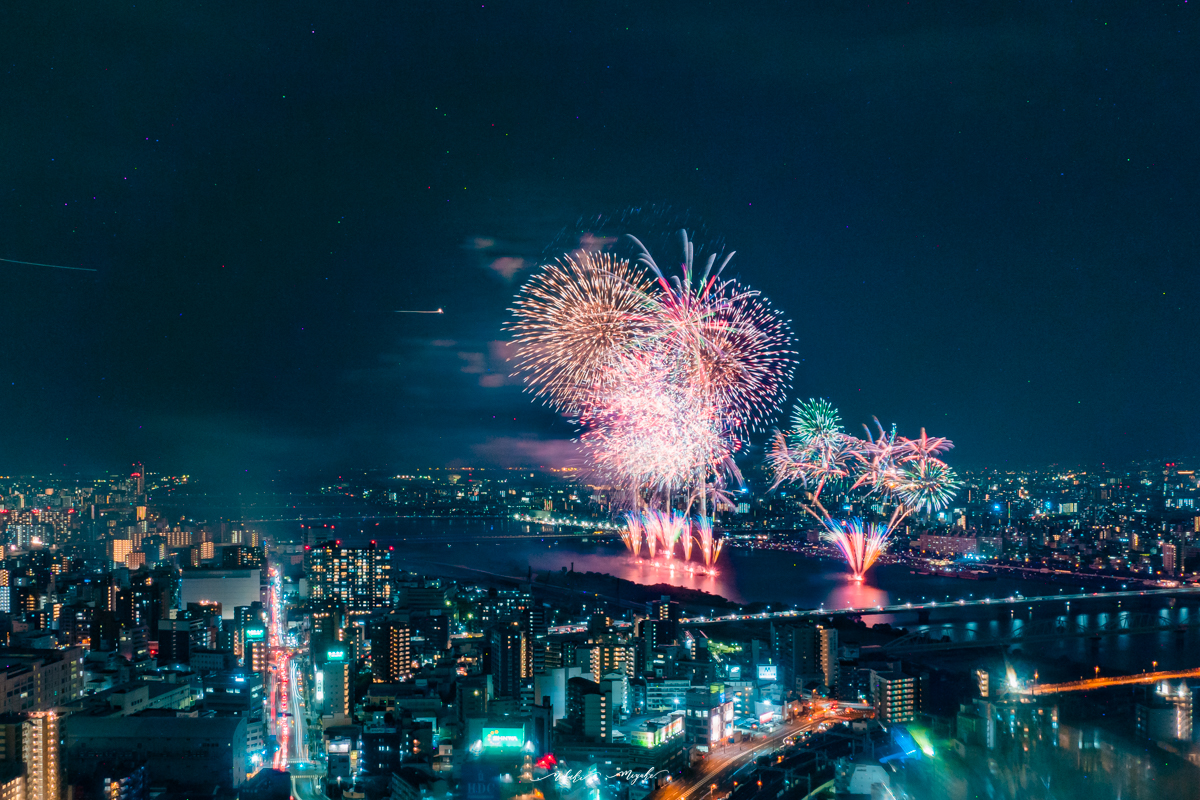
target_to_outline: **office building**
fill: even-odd
[[[684,722],[685,744],[698,747],[705,751],[723,742],[733,733],[734,703],[725,699],[723,684],[712,684],[690,689],[687,694]]]

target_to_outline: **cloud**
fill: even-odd
[[[480,374],[478,382],[482,388],[498,388],[507,385],[515,385],[521,382],[512,376],[508,363],[514,343],[501,340],[494,340],[487,343],[487,352],[465,351],[458,352],[457,356],[461,363],[459,371],[466,374]]]
[[[598,237],[589,232],[584,234],[580,237],[579,248],[590,252],[602,249],[608,245],[616,243],[618,237]]]
[[[497,273],[507,281],[511,281],[517,273],[525,269],[529,262],[522,258],[516,257],[500,257],[492,261],[487,267]]]
[[[475,456],[501,467],[533,466],[558,468],[579,466],[581,461],[576,444],[569,439],[556,439],[546,440],[521,437],[492,437],[481,443],[472,445],[471,450]]]

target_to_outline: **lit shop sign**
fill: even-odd
[[[774,711],[768,711],[759,715],[758,719],[760,724],[767,724],[771,722],[774,716]]]
[[[777,665],[759,665],[757,668],[757,672],[758,680],[763,681],[776,681],[778,678],[778,669]]]
[[[261,641],[265,639],[266,633],[264,627],[247,627],[245,630],[245,637],[246,641]]]
[[[634,745],[647,748],[654,748],[682,733],[684,721],[682,714],[670,718],[669,722],[661,724],[651,731],[648,724],[646,729],[636,730],[631,733],[631,738]],[[660,719],[652,722],[661,722]]]
[[[490,728],[482,730],[482,738],[483,746],[488,749],[518,749],[522,747],[525,741],[524,728]]]
[[[341,649],[329,650],[326,653],[326,657],[327,661],[345,661],[346,657],[345,651]]]

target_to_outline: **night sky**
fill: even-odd
[[[536,263],[589,237],[624,231],[655,239],[686,222],[704,246],[738,250],[728,272],[762,291],[792,319],[800,361],[792,397],[827,396],[854,426],[874,415],[912,435],[922,426],[957,443],[949,462],[969,466],[1171,458],[1200,454],[1196,320],[1200,312],[1200,2],[1132,3],[1033,2],[649,3],[306,3],[5,3],[0,17],[0,258],[96,269],[91,273],[0,263],[5,287],[0,323],[0,468],[6,472],[118,470],[139,459],[152,470],[255,478],[306,470],[564,462],[572,429],[506,379],[502,326],[513,291]],[[392,313],[443,307],[443,316]]]

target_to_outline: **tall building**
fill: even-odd
[[[734,702],[725,699],[724,686],[720,684],[712,684],[705,686],[693,688],[687,692],[685,718],[685,743],[692,746],[700,746],[706,750],[720,743],[733,733]]]
[[[373,541],[367,548],[343,548],[340,543],[326,541],[312,547],[305,553],[305,572],[308,579],[310,599],[317,603],[333,600],[342,603],[349,614],[364,614],[379,608],[390,607],[394,601],[394,591],[390,550],[379,549]]]
[[[1170,543],[1165,543],[1162,548],[1162,553],[1163,571],[1168,575],[1173,575],[1177,574],[1178,557],[1177,545]]]
[[[528,636],[517,621],[494,626],[488,633],[488,658],[490,662],[488,672],[493,678],[494,689],[497,696],[514,697],[518,695],[523,679],[532,678],[532,660]]]
[[[566,720],[577,735],[589,740],[599,742],[611,742],[614,722],[614,704],[611,690],[607,692],[601,684],[581,677],[573,677],[567,680],[566,693]]]
[[[33,712],[23,728],[23,758],[26,770],[26,800],[60,800],[61,768],[59,749],[59,721],[55,711]]]
[[[914,718],[916,705],[916,678],[894,671],[872,671],[870,676],[872,705],[875,709],[877,719],[886,724],[911,722]]]
[[[84,692],[83,649],[78,646],[62,650],[48,650],[17,648],[0,648],[0,713],[12,713],[48,711],[81,698]]]
[[[314,608],[310,617],[311,624],[310,649],[314,657],[319,660],[329,648],[339,646],[345,642],[346,634],[345,628],[346,622],[345,610],[343,605],[335,601],[331,601]]]
[[[824,680],[825,674],[821,671],[818,629],[815,625],[807,624],[773,626],[773,647],[780,666],[780,679],[785,690],[789,691],[803,689],[804,685],[813,680]]]
[[[143,712],[132,716],[101,717],[76,714],[64,719],[66,759],[77,774],[95,774],[102,765],[127,759],[135,752],[139,762],[146,764],[146,780],[209,786],[217,785],[227,790],[239,787],[246,779],[247,719],[237,716],[193,717],[174,717]],[[43,800],[59,800],[57,795]]]
[[[670,644],[678,639],[678,622],[680,615],[680,608],[678,602],[674,601],[668,596],[664,595],[660,600],[648,603],[648,615],[651,619],[660,620],[662,624],[657,628],[657,635],[660,639],[659,644]]]
[[[839,650],[837,629],[818,627],[819,643],[819,662],[825,685],[830,691],[835,691],[838,684],[839,669],[838,650]]]
[[[332,717],[335,724],[349,719],[353,692],[353,679],[351,673],[351,664],[343,651],[328,654],[325,663],[317,670],[314,691],[315,701],[323,716]]]
[[[24,765],[17,761],[15,762],[0,763],[0,800],[26,800],[26,791]]]
[[[408,622],[397,615],[390,615],[375,624],[371,646],[371,662],[374,683],[397,683],[410,677],[412,672],[411,630]]]
[[[623,673],[630,677],[635,676],[634,659],[635,649],[625,638],[613,635],[599,637],[593,641],[591,649],[591,673],[598,679],[613,673]]]
[[[1156,741],[1179,741],[1190,742],[1193,738],[1193,693],[1184,681],[1176,687],[1172,687],[1166,682],[1161,682],[1149,695],[1148,699],[1135,705],[1136,730],[1139,735]]]

